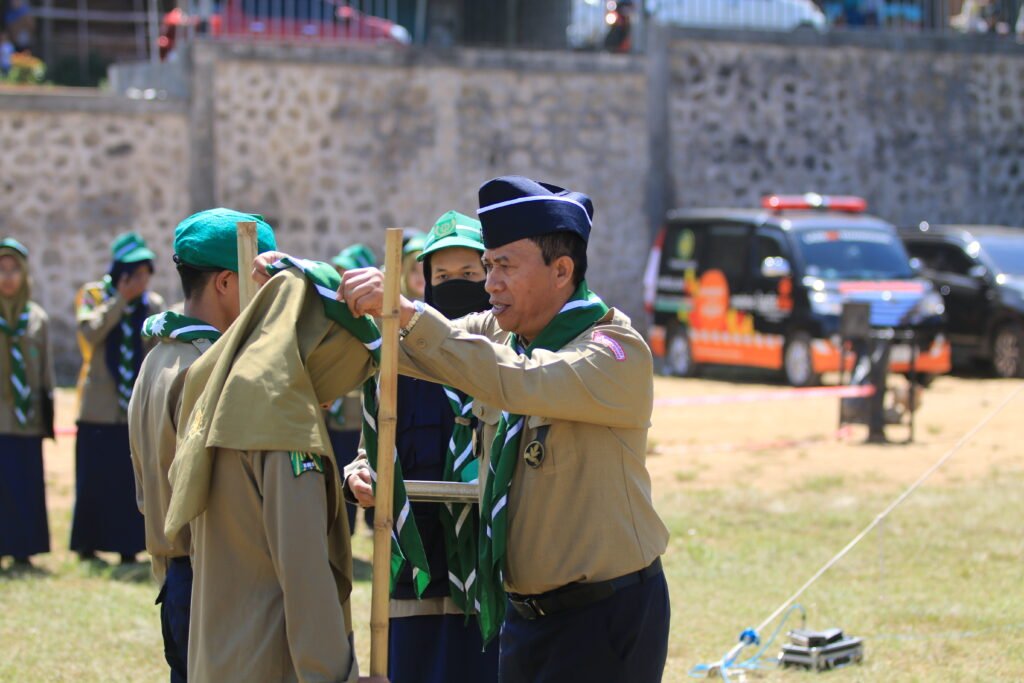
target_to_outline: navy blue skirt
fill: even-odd
[[[80,553],[107,551],[133,556],[145,549],[144,519],[137,506],[134,473],[131,460],[128,425],[116,425],[79,423],[76,447],[76,496],[72,525],[70,550]]]
[[[393,683],[491,683],[498,681],[498,640],[490,643],[486,651],[482,651],[482,639],[475,617],[467,621],[463,615],[437,615],[399,618],[389,620],[389,680]]]
[[[45,493],[42,448],[42,437],[0,435],[0,557],[7,556],[26,558],[32,555],[49,552],[50,548]]]

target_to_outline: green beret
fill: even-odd
[[[484,246],[482,241],[480,221],[455,211],[449,211],[438,218],[426,238],[423,250],[416,259],[421,261],[431,253],[444,249],[454,247],[462,247],[484,252]]]
[[[376,257],[370,248],[362,244],[354,244],[342,250],[337,256],[332,259],[332,264],[344,270],[349,270],[357,268],[361,268],[372,267],[376,265]]]
[[[215,208],[196,213],[182,221],[175,229],[174,248],[176,262],[201,269],[209,269],[238,271],[237,222],[255,222],[257,226],[257,253],[277,250],[273,228],[258,214],[249,214],[226,208]]]
[[[5,238],[0,241],[0,250],[8,249],[16,252],[26,259],[28,258],[28,251],[26,247],[18,241],[12,238]]]
[[[113,242],[111,248],[113,262],[129,264],[155,259],[155,253],[148,248],[144,239],[138,234],[134,232],[120,234]]]

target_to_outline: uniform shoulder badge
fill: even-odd
[[[594,331],[592,334],[592,340],[605,346],[611,350],[614,356],[617,361],[624,361],[626,358],[626,353],[622,346],[615,340],[599,331]]]
[[[318,455],[310,453],[290,452],[291,463],[294,477],[298,477],[307,472],[314,471],[322,474],[324,471],[323,466],[322,457]]]

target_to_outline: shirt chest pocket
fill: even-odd
[[[572,474],[581,464],[580,455],[576,445],[573,422],[555,421],[542,417],[529,417],[520,444],[520,455],[525,466],[522,471],[529,476],[547,477],[557,473]]]

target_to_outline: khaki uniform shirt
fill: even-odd
[[[128,414],[131,455],[135,476],[137,504],[145,519],[146,548],[152,557],[153,574],[159,585],[163,584],[169,559],[189,555],[191,540],[188,529],[183,529],[173,541],[163,531],[171,493],[168,472],[176,450],[176,436],[180,418],[182,390],[188,368],[211,343],[207,339],[188,342],[162,340],[143,362],[129,406]]]
[[[43,436],[45,431],[42,410],[43,399],[46,394],[52,391],[54,384],[53,356],[49,336],[49,322],[47,313],[37,304],[30,302],[28,327],[21,341],[28,384],[31,389],[31,412],[25,427],[19,424],[14,413],[13,390],[10,386],[10,379],[6,377],[0,379],[8,384],[9,391],[0,391],[0,434],[23,436]]]
[[[190,368],[183,392],[183,413],[187,413],[170,473],[173,495],[164,529],[172,530],[191,519],[193,572],[188,675],[192,683],[353,681],[359,676],[350,638],[352,562],[347,516],[341,496],[339,476],[319,406],[358,387],[376,370],[369,351],[356,338],[326,318],[321,297],[304,277],[290,269],[270,279],[222,338]],[[291,450],[323,453],[320,469],[293,468]]]
[[[403,373],[448,384],[474,396],[474,413],[485,423],[483,475],[501,411],[528,417],[520,443],[521,452],[542,435],[544,455],[536,468],[518,459],[508,502],[508,547],[505,578],[507,591],[531,596],[574,582],[593,582],[611,579],[645,568],[665,551],[669,533],[653,508],[650,479],[645,464],[648,431],[653,404],[653,365],[650,351],[627,317],[615,310],[558,351],[534,350],[530,359],[507,346],[508,335],[500,329],[491,313],[477,314],[452,322],[428,307],[400,346],[399,367]]]
[[[329,500],[327,478],[337,476],[324,458],[325,472],[311,471],[295,476],[288,452],[216,450],[207,510],[191,524],[195,547],[187,676],[195,683],[260,682],[275,683],[356,681],[359,672],[350,640],[351,616],[348,601],[341,598],[338,585],[350,581],[351,559],[344,509],[331,526],[329,512],[337,509],[336,501]]]
[[[107,337],[120,322],[127,303],[117,294],[103,302],[103,282],[85,284],[79,296],[80,303],[76,312],[78,334],[83,352],[83,367],[80,378],[80,408],[79,421],[102,424],[124,424],[128,419],[118,403],[115,379],[107,366],[104,355],[104,343]],[[165,309],[165,303],[161,296],[153,292],[148,292],[149,302],[147,316],[161,312]],[[143,339],[143,350],[145,354],[155,346],[157,340]]]

